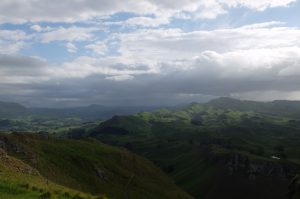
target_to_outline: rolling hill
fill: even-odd
[[[83,128],[79,131],[69,130],[68,137],[76,139],[86,137],[92,137],[113,145],[125,147],[151,160],[160,167],[181,187],[196,198],[208,198],[214,199],[223,198],[237,199],[241,198],[250,199],[270,198],[279,199],[286,198],[289,191],[288,186],[290,181],[300,170],[300,126],[296,117],[274,114],[278,109],[269,112],[264,109],[251,109],[257,104],[265,104],[261,102],[251,102],[222,98],[205,104],[193,103],[186,107],[173,110],[163,109],[152,112],[144,112],[129,116],[116,116],[92,128]]]

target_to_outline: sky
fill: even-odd
[[[30,107],[62,107],[85,106],[91,104],[98,104],[114,106],[168,106],[196,101],[201,102],[221,96],[262,101],[267,101],[279,99],[300,100],[300,1],[294,0],[115,0],[0,0],[0,101],[17,102]]]

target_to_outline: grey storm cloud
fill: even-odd
[[[136,76],[133,80],[119,81],[107,80],[104,75],[92,75],[85,78],[64,79],[58,80],[52,80],[38,84],[33,84],[17,85],[17,87],[21,87],[25,90],[31,89],[32,92],[30,97],[23,101],[30,105],[39,105],[39,101],[55,106],[63,106],[70,105],[70,101],[72,101],[71,105],[78,106],[84,104],[99,103],[97,104],[124,105],[171,105],[191,101],[197,101],[205,99],[209,96],[221,96],[248,91],[259,91],[263,92],[267,90],[292,91],[298,91],[300,82],[299,78],[283,77],[278,77],[279,72],[286,66],[281,66],[276,68],[271,68],[267,70],[262,69],[258,69],[254,72],[256,76],[229,78],[221,78],[222,71],[219,69],[203,71],[196,68],[187,71],[173,72],[166,74],[147,74]],[[194,63],[196,67],[198,63]]]
[[[116,105],[168,105],[181,103],[191,101],[199,101],[214,96],[219,96],[230,95],[234,93],[251,92],[264,92],[270,90],[284,91],[299,91],[300,75],[294,69],[300,61],[300,56],[297,56],[298,48],[287,49],[281,49],[276,52],[272,51],[271,56],[279,54],[286,55],[274,62],[269,62],[268,54],[268,50],[262,54],[265,59],[265,62],[258,58],[259,62],[254,63],[245,61],[253,54],[252,50],[239,52],[238,55],[230,53],[219,53],[207,51],[190,60],[182,60],[178,68],[174,68],[173,63],[159,63],[159,72],[151,73],[135,74],[136,69],[133,69],[133,79],[118,81],[107,79],[108,74],[105,73],[91,74],[84,77],[67,77],[53,74],[53,67],[43,60],[33,57],[28,57],[13,55],[0,55],[1,75],[19,80],[15,82],[1,79],[1,99],[14,100],[18,99],[21,102],[29,106],[43,106],[46,104],[49,106],[77,106],[94,103]],[[125,64],[115,65],[110,66],[121,73],[133,67]],[[143,64],[139,70],[149,70]],[[46,79],[37,80],[45,75]],[[54,66],[57,68],[63,68],[63,66]],[[185,65],[185,70],[180,67]],[[18,82],[23,79],[25,81]]]
[[[45,67],[47,63],[43,60],[39,58],[33,57],[29,57],[16,55],[0,54],[0,75],[3,76],[35,76],[43,74],[45,74]]]

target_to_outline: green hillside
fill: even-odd
[[[175,110],[162,109],[152,113],[145,112],[130,116],[118,116],[104,122],[94,128],[81,128],[81,134],[76,134],[71,130],[67,136],[74,138],[86,137],[94,137],[106,143],[125,147],[151,160],[160,167],[182,188],[197,198],[210,198],[214,199],[223,198],[237,199],[242,198],[267,198],[282,199],[287,195],[289,182],[300,170],[300,126],[295,118],[285,116],[281,117],[273,114],[269,114],[253,111],[247,108],[241,109],[216,106],[210,104],[200,104],[194,103],[186,107]],[[252,103],[246,105],[252,107]],[[236,99],[238,104],[242,103]]]
[[[0,140],[4,148],[6,148],[10,155],[22,160],[38,170],[43,177],[55,183],[77,190],[95,195],[104,195],[110,198],[136,198],[138,199],[143,198],[147,199],[158,198],[169,198],[188,199],[192,197],[182,191],[159,169],[149,161],[130,152],[124,149],[109,146],[92,139],[78,140],[57,139],[51,138],[46,135],[18,134],[1,134]]]

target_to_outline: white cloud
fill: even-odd
[[[219,53],[212,51],[206,51],[202,52],[200,56],[194,58],[194,68],[203,68],[212,67],[216,69],[219,78],[236,79],[247,78],[254,79],[276,77],[280,78],[285,70],[296,65],[299,66],[298,64],[300,60],[300,47],[287,47],[283,48],[263,49],[258,49],[238,50],[230,52],[223,53]],[[293,73],[288,74],[292,75]]]
[[[299,71],[300,55],[300,44],[298,40],[300,36],[300,30],[296,28],[282,27],[264,28],[268,23],[245,28],[225,29],[206,31],[196,31],[188,33],[183,32],[177,29],[167,30],[162,29],[154,30],[142,30],[132,33],[123,33],[116,36],[120,39],[120,47],[118,56],[98,58],[94,57],[80,57],[72,62],[66,63],[52,71],[53,76],[74,78],[85,78],[91,75],[100,74],[111,80],[125,80],[135,78],[141,75],[168,76],[174,73],[182,74],[183,73],[197,75],[197,78],[207,79],[209,77],[216,81],[222,79],[242,81],[243,79],[248,80],[268,78],[274,79],[298,75],[295,71]],[[102,42],[98,42],[88,47],[98,52],[103,52],[104,47]],[[188,77],[191,81],[196,79]],[[179,79],[184,77],[177,76]]]
[[[76,53],[78,49],[77,48],[73,43],[68,42],[65,46],[66,46],[68,52],[72,53]]]
[[[25,39],[26,41],[29,37],[24,31],[18,30],[1,30],[0,28],[0,53],[3,54],[10,54],[18,52],[21,48],[23,48],[25,44]]]
[[[269,21],[271,22],[266,22],[254,24],[246,25],[239,28],[249,29],[253,29],[266,28],[270,28],[278,26],[281,26],[285,24],[284,22],[278,21]]]
[[[65,1],[58,0],[54,0],[50,1],[46,0],[28,0],[24,1],[20,0],[2,0],[0,3],[0,22],[17,23],[22,23],[30,21],[33,22],[40,22],[44,21],[53,22],[71,22],[82,21],[87,20],[93,17],[113,14],[117,12],[127,12],[144,13],[148,13],[148,11],[154,11],[155,7],[146,1],[142,1],[128,0],[124,1],[114,0],[104,0],[100,1],[96,0],[87,0],[83,1],[63,0]]]
[[[120,44],[119,52],[128,60],[134,60],[140,63],[155,64],[162,62],[171,62],[186,59],[191,59],[205,51],[214,51],[219,53],[239,51],[240,50],[247,50],[268,49],[272,52],[272,49],[288,47],[299,47],[300,45],[299,39],[300,35],[300,29],[291,27],[264,27],[276,24],[272,22],[270,23],[258,24],[254,25],[250,29],[245,27],[229,29],[220,29],[209,31],[202,31],[184,32],[178,29],[137,30],[136,32],[119,34]],[[277,25],[280,22],[276,22]]]
[[[109,76],[104,79],[110,80],[119,81],[121,81],[130,80],[134,78],[134,76],[130,75],[118,75],[114,76]]]
[[[118,51],[120,55],[101,57],[96,57],[81,56],[72,61],[56,66],[46,67],[50,78],[85,78],[92,75],[104,75],[107,79],[114,80],[125,80],[142,75],[148,74],[157,75],[167,75],[174,72],[183,72],[194,71],[202,75],[207,76],[214,71],[218,71],[216,78],[239,78],[246,77],[251,78],[251,75],[265,71],[274,71],[274,76],[282,78],[293,75],[298,75],[298,65],[300,58],[300,43],[298,39],[300,36],[300,29],[291,27],[282,27],[280,22],[266,22],[245,27],[230,29],[222,29],[207,31],[202,31],[184,32],[179,29],[170,29],[140,30],[130,33],[122,33],[111,35],[120,42]],[[78,48],[70,41],[75,41],[92,37],[92,33],[70,31],[70,35],[65,34],[54,34],[57,30],[44,33],[52,33],[52,37],[45,37],[43,42],[49,42],[54,40],[64,40],[69,41],[66,45],[69,52],[76,52]],[[99,55],[105,55],[108,49],[106,41],[98,41],[88,45],[85,48],[92,50]],[[24,37],[14,35],[12,37],[18,40]],[[66,29],[62,28],[58,28],[58,33],[60,29],[64,33]],[[72,27],[71,30],[78,30],[78,27]],[[264,73],[265,77],[272,75]],[[60,35],[56,37],[53,35]]]
[[[55,29],[41,34],[41,41],[44,43],[48,43],[54,41],[67,41],[71,42],[76,41],[83,41],[92,39],[94,35],[92,33],[100,29],[98,29],[93,27],[86,28],[73,26],[68,28],[60,27]]]
[[[55,28],[52,28],[48,26],[44,27],[36,24],[37,25],[33,25],[29,28],[37,32],[41,32],[53,30]]]
[[[101,41],[97,41],[97,42],[90,44],[86,45],[85,48],[91,50],[95,53],[99,55],[105,55],[107,53],[108,49],[107,44],[105,42]]]
[[[296,0],[218,0],[221,2],[231,7],[246,7],[255,10],[262,11],[268,8],[280,7],[284,7],[289,5],[294,2],[296,2]]]
[[[95,0],[76,1],[70,0],[64,0],[63,2],[59,0],[54,0],[50,1],[46,0],[28,0],[24,1],[20,0],[2,0],[0,3],[0,23],[24,23],[29,21],[32,22],[70,22],[85,21],[95,17],[101,17],[114,14],[120,12],[130,12],[143,15],[146,14],[151,14],[166,13],[179,16],[178,13],[189,13],[197,18],[205,18],[212,19],[227,12],[228,8],[243,7],[255,10],[262,11],[269,8],[287,6],[296,1],[297,0],[183,0],[179,1],[163,0],[140,0],[142,1],[130,0],[123,1],[115,0],[103,0],[99,1]],[[148,19],[146,23],[150,23]]]
[[[43,30],[41,26],[37,25],[32,25],[30,28],[35,31],[40,32]]]
[[[159,26],[163,24],[168,24],[170,22],[170,18],[168,17],[154,17],[156,18],[148,17],[134,17],[127,20],[126,19],[126,24],[135,26],[150,27],[155,27]]]
[[[175,17],[176,14],[178,18],[179,13],[177,11],[177,13],[173,11],[159,10],[161,11],[156,11],[153,16],[142,16],[132,17],[126,20],[125,23],[126,25],[142,27],[159,27],[160,25],[169,24],[171,20],[172,17]]]
[[[74,60],[75,61],[68,62],[56,67],[52,67],[49,71],[49,75],[53,77],[64,78],[85,78],[91,75],[103,75],[111,79],[120,80],[120,79],[125,80],[124,77],[135,76],[133,75],[153,74],[158,72],[150,68],[146,67],[137,63],[131,63],[133,64],[123,62],[121,58],[97,58],[85,56],[81,56]],[[130,78],[125,78],[128,79]]]
[[[197,11],[193,14],[195,18],[206,19],[213,19],[220,15],[226,14],[227,12],[219,2],[213,0],[211,1],[203,1],[204,3],[198,7]]]
[[[23,40],[27,38],[27,36],[25,32],[20,30],[0,30],[0,38],[6,40],[11,40],[18,41]]]

